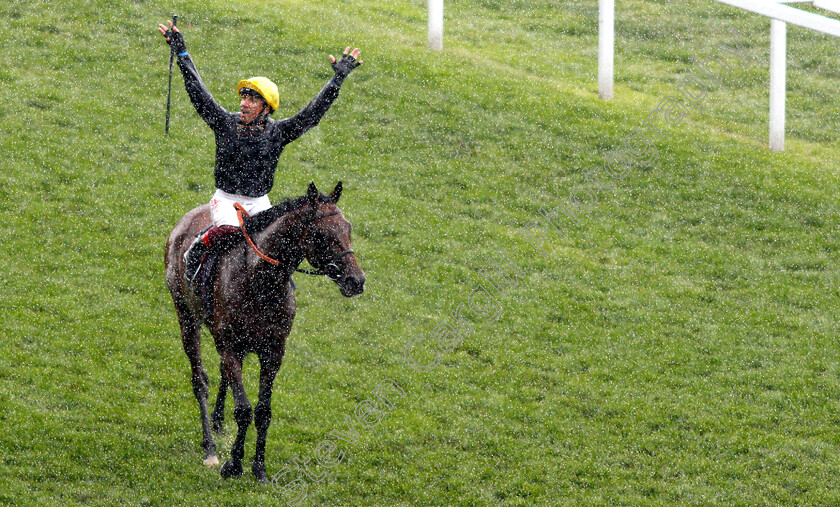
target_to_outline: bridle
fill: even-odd
[[[254,243],[247,231],[244,222],[244,217],[251,215],[238,203],[234,203],[234,207],[237,211],[237,215],[241,230],[247,242],[260,258],[275,266],[279,266],[279,261],[264,254]],[[316,265],[316,270],[308,270],[297,268],[294,271],[315,276],[326,276],[335,282],[339,277],[333,276],[325,269],[334,266],[337,270],[339,261],[347,255],[354,253],[352,249],[347,249],[336,256],[328,263],[325,268],[318,268]],[[339,209],[331,212],[318,215],[306,221],[306,232],[304,236],[308,234],[310,225],[315,222],[324,218],[340,214]]]

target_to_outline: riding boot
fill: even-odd
[[[184,275],[190,284],[193,284],[196,276],[209,251],[209,247],[205,243],[202,236],[200,234],[194,241],[184,255],[185,264]]]
[[[208,229],[198,236],[185,254],[185,276],[192,286],[194,285],[195,279],[200,268],[209,253],[221,254],[225,252],[235,245],[240,234],[239,228],[234,226],[223,225],[221,226],[214,226]]]

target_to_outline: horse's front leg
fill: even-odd
[[[225,416],[224,412],[228,383],[224,373],[224,369],[220,364],[221,378],[216,403],[211,415],[212,427],[214,432],[221,435],[224,431],[224,422]]]
[[[228,351],[220,353],[223,372],[231,388],[235,403],[234,418],[238,427],[237,435],[231,449],[231,459],[225,462],[221,470],[221,476],[225,478],[242,476],[242,460],[244,456],[244,446],[247,430],[252,420],[252,407],[245,392],[241,371],[244,355]]]
[[[265,449],[268,429],[272,418],[271,403],[273,384],[282,361],[283,351],[262,352],[259,356],[261,366],[260,375],[259,399],[254,412],[257,433],[256,450],[252,466],[252,470],[257,479],[262,483],[267,483],[267,478],[265,464]]]

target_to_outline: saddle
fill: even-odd
[[[262,258],[268,262],[277,265],[278,261],[265,256],[250,239],[250,235],[259,232],[269,225],[276,217],[278,213],[282,215],[284,207],[275,207],[252,216],[248,214],[237,202],[235,205],[240,223],[240,230],[238,234],[233,234],[224,238],[223,243],[214,245],[203,259],[195,275],[191,278],[187,275],[187,284],[201,301],[205,312],[205,316],[208,322],[212,320],[213,312],[213,299],[212,282],[215,276],[216,267],[221,256],[247,240],[250,247]],[[305,270],[295,269],[297,271],[309,274],[323,274]],[[292,290],[297,290],[294,281],[290,279]],[[200,232],[199,237],[205,233],[210,227]]]

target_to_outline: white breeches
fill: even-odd
[[[238,202],[248,213],[252,215],[270,208],[271,205],[269,197],[266,195],[259,197],[249,197],[225,192],[217,188],[210,202],[211,218],[215,226],[229,225],[238,227],[239,224],[234,204]]]

